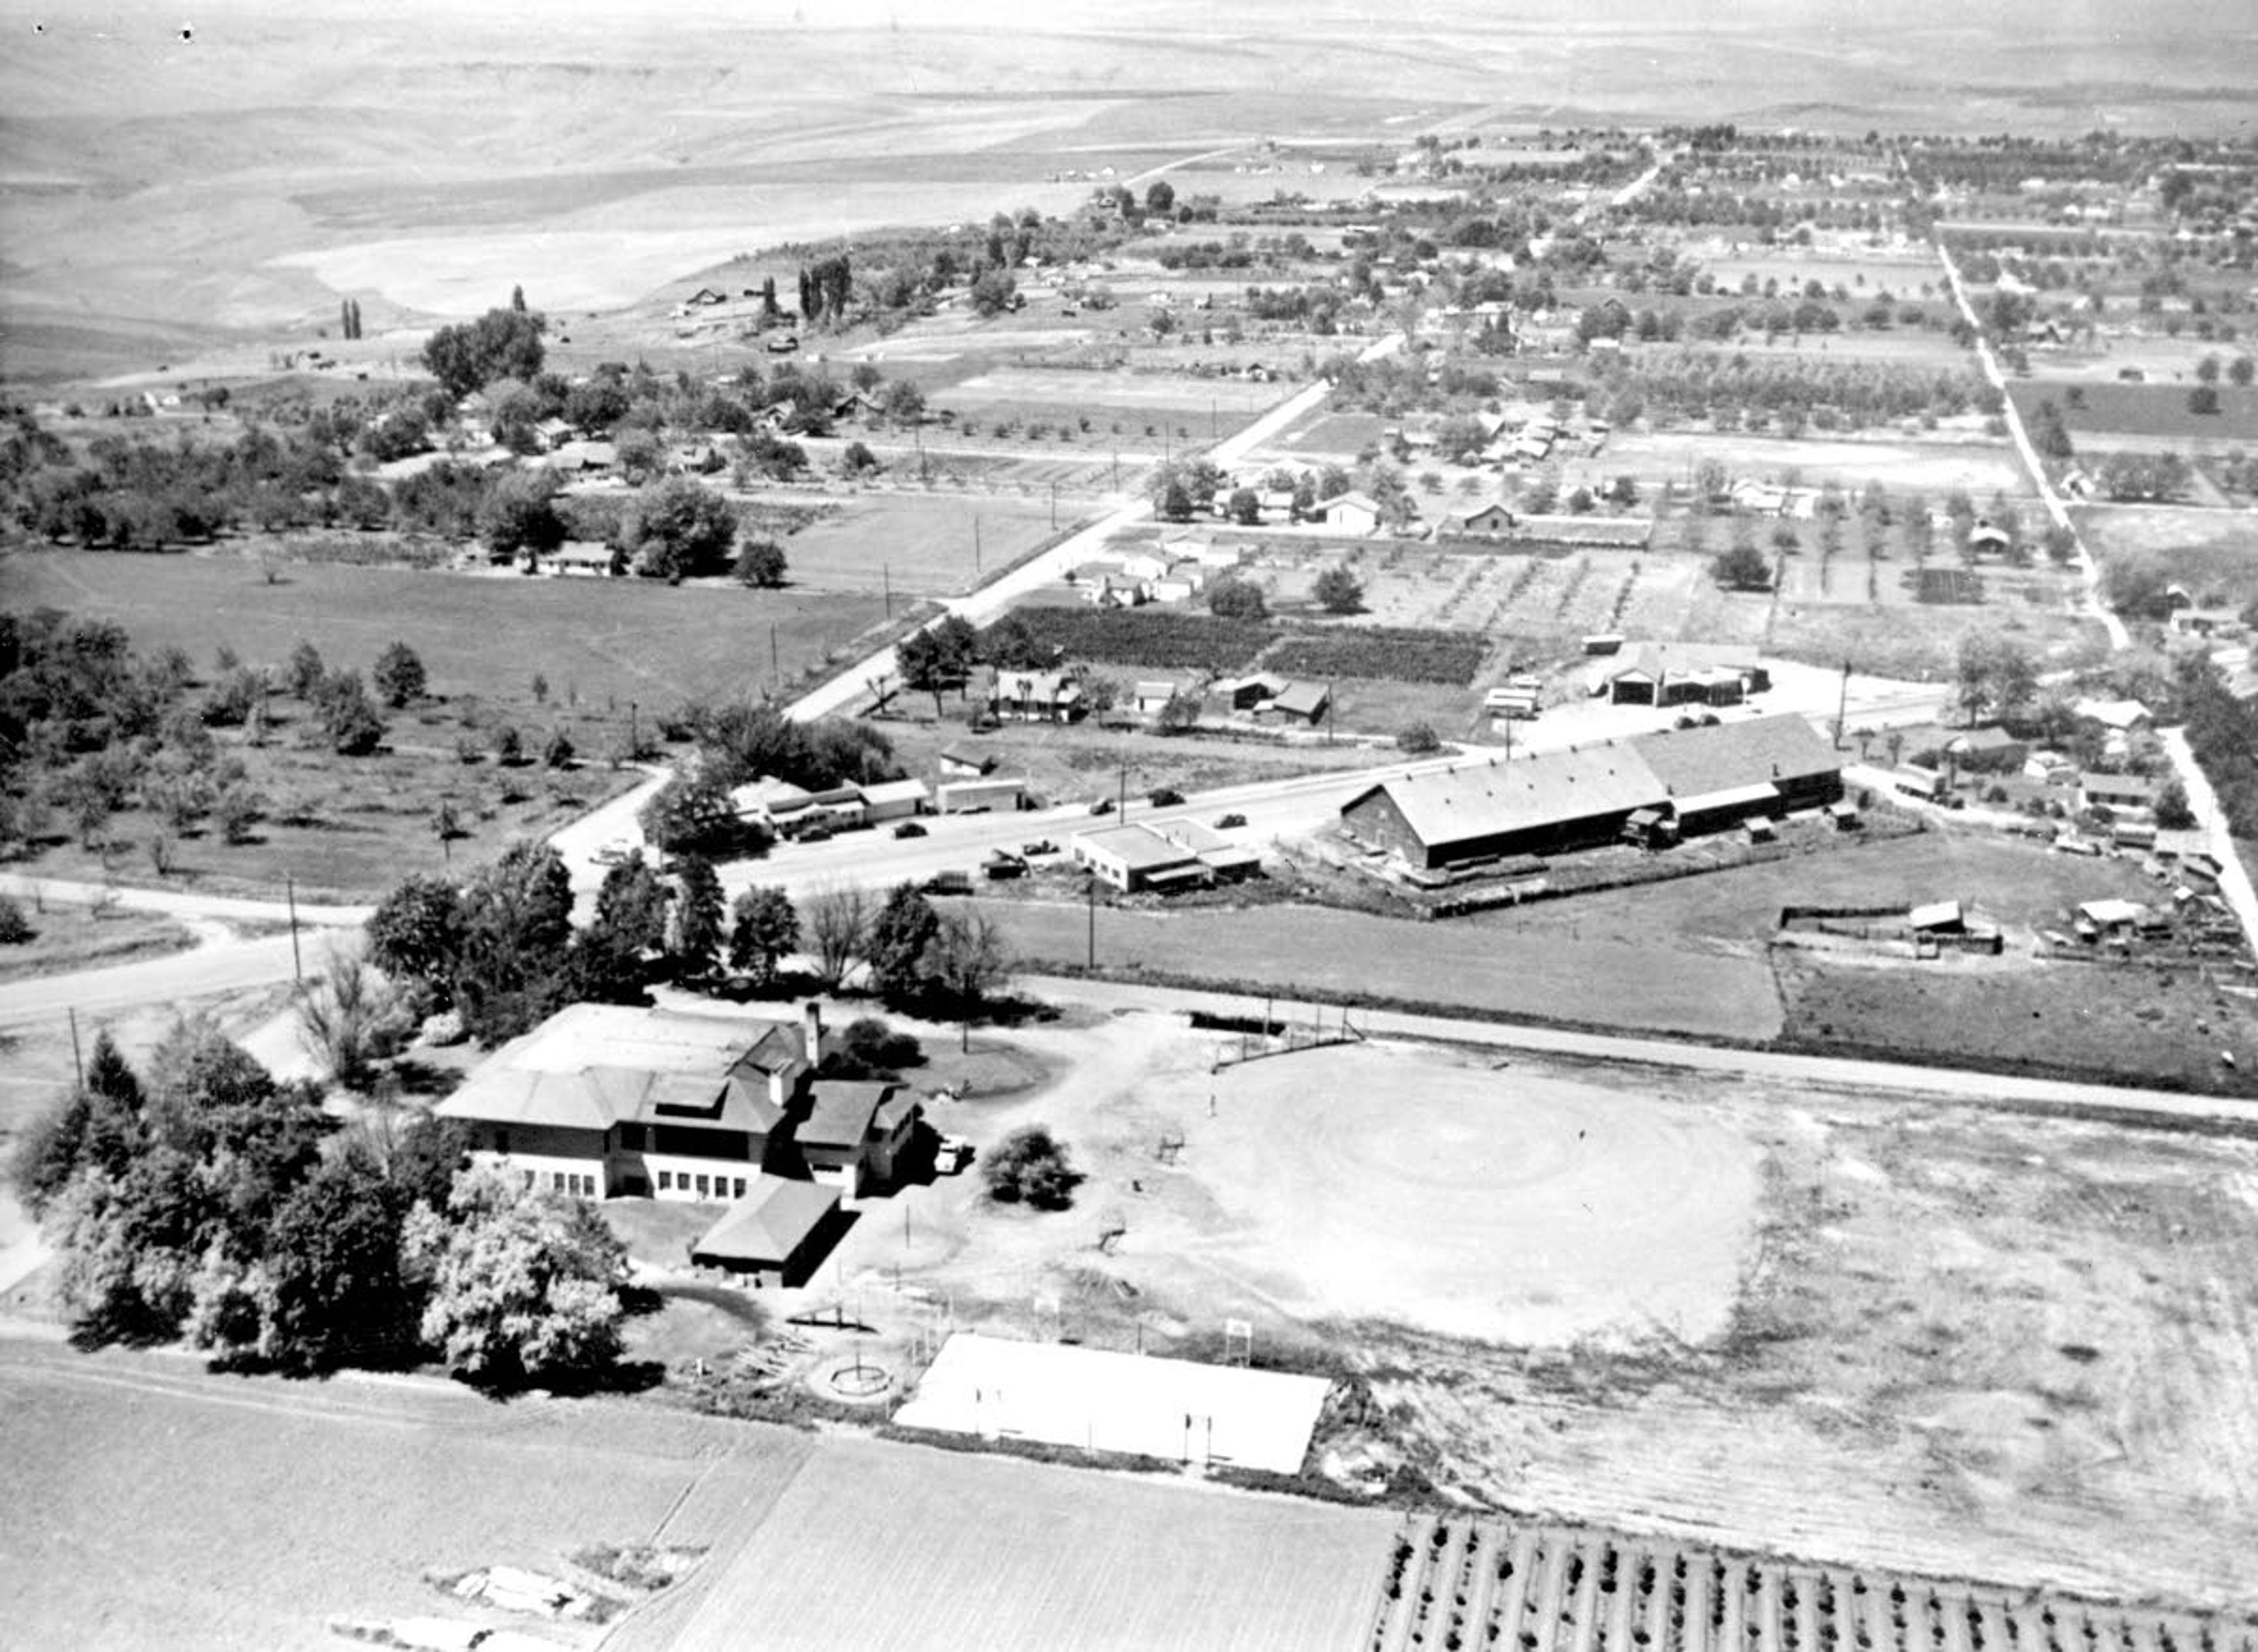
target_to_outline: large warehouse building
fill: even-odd
[[[1779,716],[1652,734],[1503,762],[1474,763],[1381,782],[1343,806],[1343,828],[1353,840],[1395,854],[1415,870],[1443,870],[1498,858],[1558,854],[1615,841],[1634,812],[1655,810],[1686,836],[1717,831],[1757,816],[1772,818],[1836,802],[1842,797],[1841,757],[1800,717]]]

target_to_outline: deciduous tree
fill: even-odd
[[[756,885],[739,894],[731,909],[727,956],[733,968],[750,977],[756,987],[764,987],[774,982],[782,960],[797,950],[800,943],[799,916],[782,890]]]
[[[406,1217],[402,1237],[403,1274],[430,1291],[419,1325],[422,1340],[438,1351],[451,1373],[482,1388],[508,1389],[538,1382],[580,1384],[600,1379],[610,1372],[620,1353],[626,1251],[592,1205],[533,1191],[492,1171],[472,1170],[458,1175],[445,1215],[420,1205]]]

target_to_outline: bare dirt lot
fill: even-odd
[[[911,1300],[950,1300],[958,1320],[1111,1346],[1214,1334],[1223,1315],[1250,1316],[1265,1347],[1327,1325],[1326,1341],[1404,1413],[1320,1443],[1360,1461],[1409,1456],[1441,1483],[1504,1506],[1872,1566],[2247,1607],[2258,1594],[2258,1466],[2252,1304],[2230,1282],[2258,1259],[2258,1143],[1999,1114],[1965,1105],[1628,1067],[1560,1068],[1539,1060],[1378,1047],[1307,1050],[1210,1074],[1238,1040],[1133,1014],[1094,1028],[1026,1033],[1060,1066],[1055,1083],[1011,1103],[943,1104],[941,1124],[985,1141],[1025,1121],[1050,1125],[1088,1176],[1069,1214],[1046,1217],[985,1206],[964,1181],[917,1192],[914,1244],[881,1221],[857,1230],[840,1266],[877,1299],[897,1277]],[[1448,1334],[1502,1301],[1526,1344],[1480,1344]],[[1641,1237],[1596,1249],[1570,1237],[1601,1212]],[[1331,1190],[1293,1216],[1299,1246],[1270,1223],[1308,1178]],[[1455,1151],[1427,1152],[1399,1129],[1406,1117],[1440,1129]],[[1409,1223],[1436,1254],[1418,1258],[1387,1230]],[[1287,1157],[1291,1192],[1249,1188]],[[1736,1284],[1718,1288],[1728,1251]]]

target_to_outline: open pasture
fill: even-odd
[[[1154,1479],[1092,1476],[1073,1469],[835,1438],[821,1444],[759,1525],[714,1562],[715,1576],[696,1583],[696,1608],[678,1619],[627,1624],[607,1643],[625,1652],[735,1652],[756,1624],[763,1648],[804,1652],[854,1645],[880,1652],[1050,1652],[1063,1647],[1111,1652],[1163,1647],[1272,1652],[1352,1647],[1376,1596],[1394,1521],[1387,1512],[1209,1494]]]
[[[1291,394],[1291,386],[1179,374],[1003,367],[981,372],[932,394],[934,405],[956,408],[961,419],[983,422],[1012,416],[1073,422],[1086,416],[1101,433],[1118,422],[1127,431],[1140,431],[1147,423],[1183,427],[1202,440],[1211,436],[1210,427],[1237,429]]]
[[[862,494],[792,536],[785,544],[793,587],[849,594],[858,601],[889,586],[898,595],[949,595],[969,589],[981,577],[1019,559],[1053,534],[1047,486],[1038,493],[877,493]],[[1072,500],[1064,502],[1061,521],[1072,524]],[[1069,467],[1078,479],[1085,467]]]
[[[775,663],[787,684],[884,619],[876,590],[856,596],[810,589],[759,592],[715,585],[668,586],[657,581],[549,579],[278,562],[271,584],[245,545],[224,544],[207,554],[148,554],[44,549],[0,555],[0,600],[11,609],[46,606],[121,623],[142,652],[181,647],[200,669],[209,668],[216,647],[231,646],[247,663],[281,663],[300,641],[311,641],[330,667],[366,670],[391,641],[405,641],[425,663],[432,694],[531,708],[530,681],[537,674],[568,707],[661,707],[687,697],[756,693],[772,684],[770,628],[776,634]]]
[[[2182,584],[2199,604],[2240,606],[2258,598],[2258,565],[2247,515],[2222,511],[2157,507],[2080,506],[2076,513],[2082,537],[2106,571],[2126,564],[2153,568],[2166,582]]]
[[[1818,435],[1795,438],[1674,431],[1610,436],[1594,464],[1607,474],[1630,473],[1644,484],[1690,478],[1701,464],[1713,461],[1724,466],[1729,476],[1766,479],[1794,478],[1808,486],[1832,481],[1850,491],[1877,481],[1892,492],[1919,491],[1936,497],[1957,488],[1981,500],[2001,490],[2016,498],[2028,491],[2012,448],[2004,441],[1878,436],[1858,438],[1830,438]]]
[[[2106,450],[2121,436],[2173,437],[2183,452],[2197,443],[2258,445],[2258,389],[2221,382],[2215,386],[2219,411],[2201,415],[2190,409],[2191,383],[2133,383],[2116,381],[2065,385],[2045,378],[2014,382],[2011,389],[2019,408],[2028,419],[2041,401],[2052,401],[2073,436],[2087,448]],[[2218,347],[2207,352],[2226,358],[2233,353],[2233,347]]]

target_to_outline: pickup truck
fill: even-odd
[[[1030,857],[1058,854],[1060,848],[1055,842],[1047,839],[1040,839],[1024,843],[1021,853],[1023,856]]]
[[[962,1138],[952,1135],[944,1135],[940,1138],[935,1152],[935,1169],[941,1174],[955,1174],[962,1172],[974,1158],[975,1150],[972,1143]]]

